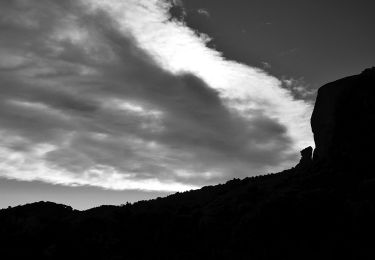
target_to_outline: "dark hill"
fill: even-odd
[[[0,210],[0,259],[284,259],[375,259],[375,176],[371,166],[374,155],[374,132],[371,123],[374,119],[374,68],[360,74],[331,83],[320,89],[312,120],[312,125],[317,147],[312,160],[312,148],[307,148],[302,151],[301,161],[296,167],[277,174],[243,179],[235,179],[220,185],[205,187],[199,190],[176,194],[163,198],[119,206],[104,206],[80,212],[65,206],[47,202],[41,202]]]

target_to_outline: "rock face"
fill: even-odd
[[[358,75],[348,77],[325,85],[319,89],[315,107],[311,119],[311,124],[316,146],[314,153],[314,161],[328,161],[338,165],[351,168],[355,167],[362,170],[369,170],[372,166],[372,159],[375,158],[375,67],[363,71]]]

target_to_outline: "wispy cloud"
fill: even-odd
[[[172,3],[159,0],[130,0],[64,1],[42,0],[38,1],[8,0],[0,3],[0,133],[0,176],[24,180],[38,180],[67,185],[90,185],[113,189],[132,189],[174,191],[190,189],[236,177],[254,175],[287,167],[295,163],[299,149],[312,143],[308,124],[312,106],[302,100],[296,100],[287,89],[282,88],[282,82],[259,69],[226,60],[216,51],[206,47],[208,37],[200,37],[181,22],[170,19],[169,9]]]
[[[207,10],[203,8],[199,9],[197,11],[199,14],[204,16],[208,18],[211,16],[208,10]]]

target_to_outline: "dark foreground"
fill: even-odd
[[[361,74],[330,83],[320,89],[312,119],[312,128],[317,146],[312,159],[312,148],[303,150],[301,162],[294,168],[277,174],[231,181],[221,185],[206,187],[196,191],[175,194],[165,198],[119,206],[104,206],[80,212],[67,206],[46,202],[41,202],[0,210],[0,259],[375,259],[375,172],[373,168],[375,142],[373,124],[375,125],[375,69],[369,69]]]

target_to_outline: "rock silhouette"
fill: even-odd
[[[374,71],[372,67],[359,75],[346,78],[323,86],[319,91],[311,122],[316,144],[313,159],[311,146],[301,151],[301,162],[295,167],[280,173],[242,179],[235,179],[220,185],[204,187],[200,190],[174,194],[168,197],[117,206],[103,206],[85,211],[77,211],[67,206],[46,202],[41,202],[0,210],[0,259],[237,259],[374,259],[375,207],[375,176],[371,174],[374,151]]]
[[[375,70],[374,67],[364,71],[359,75],[348,77],[325,85],[319,89],[313,114],[311,120],[312,129],[316,145],[314,156],[316,160],[324,160],[333,161],[334,164],[346,167],[350,167],[351,170],[360,169],[363,174],[372,169],[372,159],[374,154],[373,150],[375,146]]]
[[[301,157],[300,161],[296,167],[297,168],[299,169],[308,168],[312,165],[313,161],[313,148],[310,146],[301,151]]]

